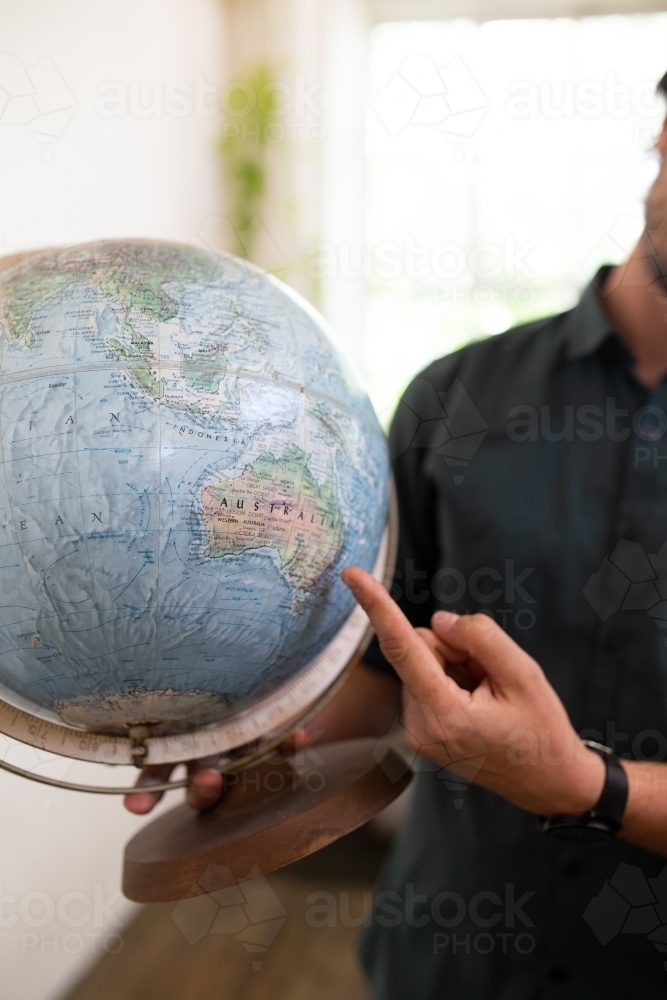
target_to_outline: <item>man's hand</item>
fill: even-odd
[[[221,774],[212,768],[218,758],[187,762],[188,773],[192,779],[187,789],[186,800],[193,808],[202,809],[211,807],[221,796],[223,789],[223,779]],[[126,795],[124,799],[125,809],[136,814],[144,814],[150,812],[161,798],[163,793],[152,793],[148,791]],[[143,767],[135,786],[148,788],[152,785],[166,783],[177,764]]]
[[[600,757],[587,749],[575,731],[562,704],[540,667],[487,615],[460,616],[442,611],[433,615],[432,630],[413,628],[382,585],[364,571],[354,567],[344,570],[342,578],[367,613],[376,632],[383,653],[403,682],[404,724],[409,749],[502,796],[523,809],[542,815],[583,813],[595,805],[604,784],[604,764]]]

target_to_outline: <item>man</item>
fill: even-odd
[[[649,1000],[667,996],[667,657],[662,626],[667,618],[667,515],[667,124],[656,146],[664,162],[646,203],[646,230],[627,264],[601,270],[574,310],[472,345],[430,366],[408,389],[389,435],[400,508],[400,544],[393,600],[361,570],[346,570],[343,577],[371,618],[380,641],[312,728],[324,740],[384,733],[401,716],[409,747],[421,755],[414,796],[386,869],[362,949],[375,1000],[558,1000],[609,1000],[627,996]],[[463,476],[443,456],[436,405],[443,395],[452,425],[470,398],[489,429]],[[220,776],[205,768],[196,775],[189,794],[192,805],[208,805],[220,794]],[[157,798],[148,792],[128,799],[134,812],[148,812]],[[603,749],[587,747],[584,738],[603,744],[623,760],[615,765]],[[425,417],[421,429],[414,427],[414,414]]]

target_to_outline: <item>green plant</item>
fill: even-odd
[[[236,236],[235,254],[251,259],[254,247],[253,220],[258,216],[266,187],[266,158],[269,127],[275,122],[279,111],[279,104],[272,81],[275,77],[267,64],[260,64],[225,90],[224,105],[225,121],[219,143],[228,198],[228,216]]]

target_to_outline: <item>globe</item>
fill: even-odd
[[[30,254],[0,272],[0,440],[3,472],[0,478],[0,699],[41,717],[94,733],[122,734],[139,725],[166,734],[241,718],[263,706],[266,728],[285,690],[297,691],[301,679],[328,655],[330,681],[359,640],[359,630],[348,631],[356,608],[339,572],[347,564],[377,569],[387,519],[388,463],[384,438],[367,395],[316,312],[285,285],[243,261],[191,246],[149,241],[106,241]],[[290,712],[309,701],[307,691],[293,701]]]

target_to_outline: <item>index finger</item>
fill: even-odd
[[[455,695],[452,683],[425,642],[416,631],[383,586],[368,573],[359,567],[348,567],[342,572],[341,577],[368,616],[377,635],[382,653],[417,700],[431,705],[435,697],[442,699],[443,694]]]

